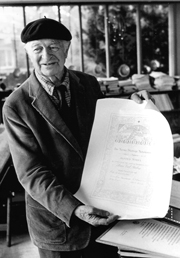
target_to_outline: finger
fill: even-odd
[[[97,215],[95,216],[103,217],[107,218],[110,214],[109,212],[101,209],[95,208],[97,207],[89,206],[84,206],[82,207],[83,211],[84,212],[90,215]]]
[[[121,217],[118,215],[112,215],[108,217],[107,220],[108,225],[119,219]]]
[[[103,218],[94,216],[95,217],[92,217],[88,219],[88,223],[96,227],[99,226],[105,226],[109,225],[108,220],[107,218]]]
[[[150,98],[151,96],[149,92],[145,90],[144,89],[141,93],[141,97],[146,100]]]
[[[137,103],[142,103],[143,100],[142,97],[141,97],[136,93],[135,93],[131,95],[131,99]]]
[[[107,218],[94,217],[92,221],[91,222],[92,225],[94,226],[98,226],[102,225],[106,226],[110,224],[120,218],[120,216],[115,215],[111,215]]]
[[[92,213],[93,214],[94,214],[100,217],[105,217],[106,218],[110,216],[111,214],[107,211],[95,208],[93,208]]]

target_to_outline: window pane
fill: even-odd
[[[80,40],[79,21],[79,15],[78,6],[72,6],[61,6],[60,9],[61,22],[69,29],[72,35],[72,39],[71,44],[66,62],[66,66],[69,68],[77,70],[81,70],[81,66],[80,49]]]
[[[136,65],[137,61],[136,48],[136,11],[135,6],[131,5],[109,5],[108,10],[108,22],[107,20],[109,36],[110,68],[110,76],[114,76],[122,79],[129,77],[133,73],[135,73],[137,68]],[[82,14],[83,20],[83,45],[85,64],[85,72],[90,73],[98,77],[106,77],[106,54],[107,52],[105,38],[105,6],[83,6]],[[125,69],[123,69],[124,74],[122,74],[122,68],[120,74],[120,68],[126,63]]]
[[[109,25],[109,40],[110,44],[111,66],[111,75],[119,78],[120,79],[125,79],[137,72],[137,61],[136,38],[136,5],[109,5],[109,17],[108,21]]]
[[[0,57],[1,55],[0,62],[0,77],[3,78],[5,84],[7,89],[12,89],[16,86],[23,82],[27,77],[26,57],[20,38],[20,34],[23,28],[23,11],[22,7],[0,7]]]
[[[168,5],[143,5],[141,9],[141,17],[142,39],[142,50],[143,62],[144,72],[159,71],[164,72],[168,74]]]
[[[57,20],[58,20],[58,7],[56,6],[28,6],[26,7],[25,8],[26,18],[26,22],[28,23],[34,20],[39,19],[44,17],[51,18]]]
[[[95,5],[91,6],[87,5],[89,6],[82,6],[82,17],[83,39],[83,44],[84,66],[84,71],[87,73],[94,75],[98,77],[106,77],[106,58],[105,54],[106,52],[105,48],[104,17],[104,6],[99,5]]]

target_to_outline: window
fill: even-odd
[[[5,69],[3,70],[9,69],[13,69],[14,65],[14,61],[15,61],[13,57],[13,53],[14,54],[11,48],[7,49],[9,48],[4,49],[6,48],[2,49],[0,49],[0,66],[2,70]]]
[[[22,7],[0,7],[0,54],[1,58],[0,65],[0,78],[6,76],[4,82],[7,88],[13,88],[24,81],[27,76],[27,69],[25,53],[22,44],[20,40],[20,34],[23,28],[23,11]]]
[[[44,6],[40,5],[22,6],[10,6],[6,7],[0,6],[0,52],[1,56],[0,65],[0,76],[7,76],[6,82],[9,87],[14,87],[26,79],[32,67],[27,58],[23,45],[20,40],[20,34],[24,26],[24,24],[39,18],[46,17],[61,21],[71,32],[73,37],[70,48],[68,57],[66,61],[66,66],[73,69],[80,70],[94,75],[98,77],[115,76],[122,80],[127,78],[133,74],[138,72],[147,73],[153,69],[159,70],[168,73],[168,15],[168,5],[158,4],[153,5],[143,4],[138,5],[139,9],[137,11],[137,5],[130,4],[78,5],[52,5],[49,1],[49,5]],[[129,68],[127,74],[122,74],[122,67]],[[139,71],[138,65],[139,61],[141,64],[141,71]],[[140,53],[138,51],[138,46],[141,46]],[[142,32],[138,36],[138,30]],[[139,19],[139,24],[136,20]]]

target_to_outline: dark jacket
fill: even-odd
[[[34,244],[45,249],[65,251],[66,250],[75,250],[83,248],[88,244],[91,232],[91,226],[72,215],[74,210],[81,202],[74,197],[73,195],[79,188],[85,158],[91,131],[94,118],[96,103],[97,99],[102,97],[99,85],[95,77],[76,71],[69,71],[70,75],[70,85],[75,104],[80,137],[78,143],[66,125],[46,92],[39,83],[33,73],[22,85],[9,96],[4,105],[3,110],[5,127],[8,134],[8,141],[18,179],[25,189],[26,195],[27,220],[30,234]]]

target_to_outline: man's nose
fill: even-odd
[[[51,55],[51,53],[50,49],[46,48],[43,48],[42,55],[43,60],[44,59],[48,59]]]

